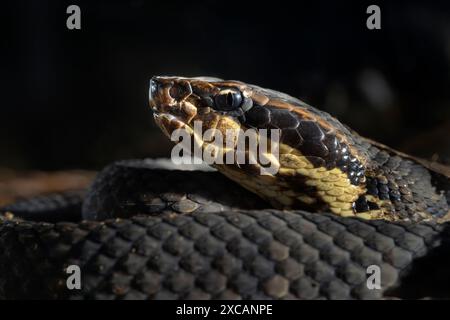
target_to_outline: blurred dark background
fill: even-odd
[[[155,127],[147,102],[148,81],[152,75],[207,75],[240,80],[279,90],[301,98],[310,104],[329,112],[362,134],[416,155],[448,160],[450,151],[450,4],[426,1],[376,2],[381,8],[382,30],[366,29],[366,9],[371,3],[304,1],[241,2],[227,1],[74,1],[20,1],[2,2],[1,31],[0,167],[49,170],[76,168],[97,169],[114,160],[129,158],[169,156],[171,145]],[[74,3],[81,7],[81,30],[67,30],[66,25],[66,7]]]

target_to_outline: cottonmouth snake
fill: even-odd
[[[278,169],[276,173],[261,176],[261,161],[247,163],[213,164],[217,170],[182,170],[167,161],[135,160],[116,162],[100,172],[89,190],[23,200],[3,208],[0,218],[0,298],[141,299],[293,299],[450,298],[449,256],[450,222],[446,222],[449,206],[449,172],[447,167],[408,156],[360,136],[327,114],[285,94],[235,81],[206,78],[153,77],[150,86],[150,103],[157,123],[169,137],[177,129],[188,130],[191,142],[201,140],[200,148],[224,157],[230,149],[223,143],[214,144],[192,130],[195,121],[202,121],[202,128],[224,133],[229,129],[277,129],[280,134],[279,154],[275,161]],[[66,285],[68,265],[77,265],[81,268],[82,289],[69,290]],[[381,272],[381,289],[370,289],[367,285],[367,267],[377,265]],[[248,161],[252,155],[247,147],[244,158]],[[236,149],[237,140],[233,140],[231,151]]]

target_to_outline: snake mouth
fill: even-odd
[[[172,134],[175,130],[183,129],[189,131],[190,127],[183,121],[176,116],[170,113],[162,112],[152,107],[153,115],[155,122],[158,126],[168,138],[171,138]]]

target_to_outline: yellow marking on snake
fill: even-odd
[[[268,152],[264,155],[277,163],[279,168],[275,175],[259,175],[260,164],[247,165],[243,166],[238,164],[214,164],[213,166],[226,176],[252,192],[256,193],[275,207],[281,209],[292,209],[298,206],[298,202],[307,206],[313,206],[322,205],[321,210],[329,211],[344,217],[354,216],[366,219],[385,219],[393,221],[398,220],[397,216],[393,215],[394,210],[390,201],[367,195],[364,184],[356,186],[351,183],[346,173],[337,168],[329,169],[322,167],[316,167],[304,156],[297,150],[285,144],[279,144],[279,160]],[[194,142],[210,155],[215,156],[219,154],[225,157],[227,153],[235,151],[237,144],[236,136],[232,139],[233,144],[227,148],[224,140],[223,145],[219,145],[213,140],[197,135],[190,125],[184,125],[187,132],[192,135]],[[204,122],[202,130],[210,129],[213,134],[217,130],[224,136],[235,130],[244,130],[237,121],[232,118],[218,114],[210,114],[205,125]],[[357,213],[353,210],[353,204],[361,195],[365,195],[367,200],[377,204],[380,209]],[[302,190],[311,186],[315,192]],[[251,155],[258,160],[258,155]],[[259,143],[257,136],[255,141]]]
[[[215,167],[225,175],[265,199],[275,207],[283,209],[291,209],[296,203],[300,202],[310,206],[321,202],[327,205],[328,209],[334,213],[343,216],[359,216],[369,218],[371,215],[355,213],[352,206],[359,196],[366,193],[366,189],[362,186],[356,186],[351,184],[347,176],[347,174],[335,168],[328,170],[323,167],[314,168],[313,164],[297,150],[281,143],[280,148],[279,163],[280,167],[278,173],[272,176],[262,176],[249,174],[236,165],[215,165]],[[301,185],[292,183],[296,176],[306,186],[311,186],[315,188],[314,194],[306,193],[302,191]]]

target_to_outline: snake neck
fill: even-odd
[[[358,217],[366,219],[382,219],[390,221],[425,221],[445,219],[449,212],[448,199],[449,179],[430,170],[413,160],[405,158],[389,150],[384,150],[372,144],[361,138],[358,146],[359,150],[363,150],[368,159],[365,166],[364,175],[359,184],[352,184],[346,172],[336,168],[328,169],[322,166],[315,166],[310,159],[291,147],[284,145],[280,145],[279,164],[279,171],[273,175],[259,175],[257,168],[249,166],[227,165],[215,165],[217,169],[229,178],[263,198],[276,208],[281,209],[304,209],[314,212],[331,212],[344,217]]]

